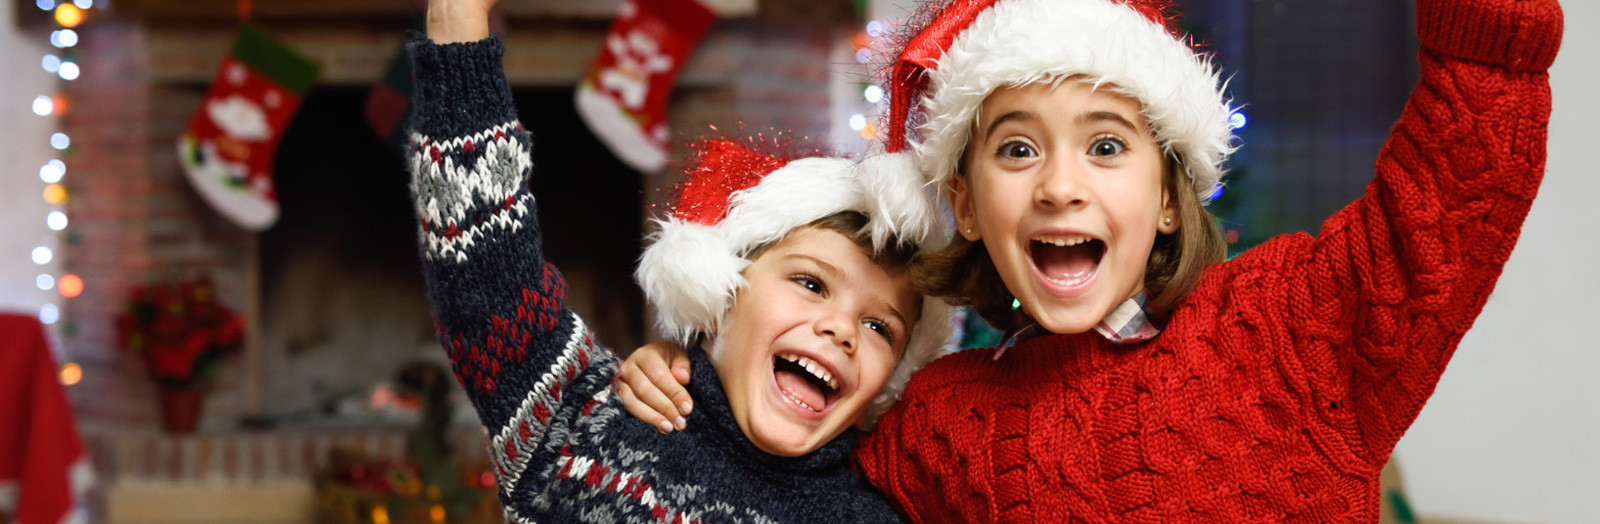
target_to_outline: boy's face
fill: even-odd
[[[905,347],[922,305],[907,276],[871,262],[867,250],[836,231],[802,226],[766,250],[743,272],[748,285],[739,291],[717,337],[713,361],[728,396],[730,407],[745,436],[760,449],[779,456],[797,456],[816,450],[858,421],[889,377]]]
[[[1162,184],[1163,156],[1135,100],[1070,79],[1055,86],[1045,83],[998,89],[984,101],[966,160],[968,175],[952,177],[951,198],[960,234],[970,240],[982,240],[1003,281],[1025,310],[1045,328],[1055,333],[1080,333],[1093,328],[1117,305],[1141,290],[1155,234],[1176,232],[1179,217]]]

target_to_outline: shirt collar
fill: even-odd
[[[1093,329],[1114,344],[1127,344],[1146,341],[1154,338],[1161,333],[1167,319],[1164,315],[1150,313],[1145,309],[1148,302],[1146,292],[1142,289],[1132,297],[1122,302],[1108,314]],[[993,359],[998,360],[1006,350],[1020,341],[1047,332],[1036,321],[1018,309],[1017,314],[1019,320],[1014,328],[1006,333],[996,348]]]

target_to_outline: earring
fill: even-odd
[[[1172,223],[1172,218],[1170,217],[1164,217],[1163,220],[1163,224],[1166,225],[1171,225]]]

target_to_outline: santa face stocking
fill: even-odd
[[[248,25],[243,25],[229,56],[224,57],[213,82],[177,145],[180,162],[192,185],[214,209],[243,228],[258,231],[269,228],[277,220],[278,208],[272,174],[272,160],[283,131],[300,105],[302,96],[314,81],[318,72],[317,66]]]
[[[694,0],[626,0],[603,40],[601,52],[583,77],[575,96],[578,112],[595,134],[622,160],[640,172],[655,172],[664,164],[669,133],[665,117],[665,107],[673,84],[690,52],[715,20],[715,14]]]

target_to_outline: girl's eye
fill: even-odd
[[[1107,137],[1099,139],[1092,143],[1089,149],[1089,155],[1099,157],[1109,157],[1118,155],[1127,149],[1126,145],[1119,139]]]
[[[795,282],[813,293],[820,295],[825,292],[825,288],[821,281],[808,275],[797,275],[791,278]]]
[[[1007,158],[1024,158],[1035,157],[1038,153],[1033,146],[1023,142],[1014,141],[1003,144],[998,148],[997,153],[999,156]]]
[[[867,328],[875,332],[881,336],[887,341],[892,344],[894,342],[894,338],[892,330],[888,324],[884,322],[876,320],[868,320],[864,322]]]

